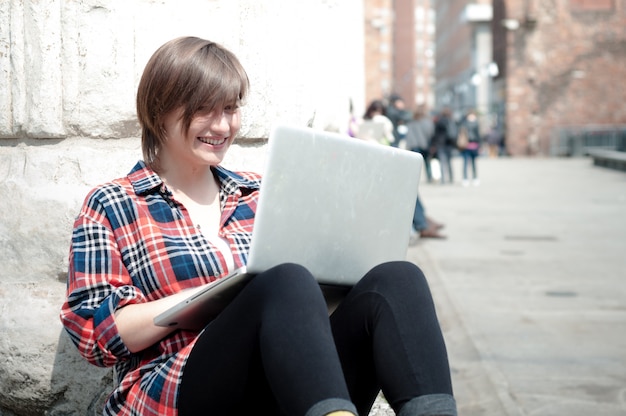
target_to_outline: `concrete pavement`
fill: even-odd
[[[596,416],[626,415],[626,173],[593,166],[590,159],[478,159],[480,187],[460,186],[461,161],[457,158],[453,161],[458,185],[421,184],[420,194],[428,215],[446,224],[447,240],[422,240],[409,249],[408,258],[422,267],[430,281],[447,342],[456,396],[461,416],[487,415]]]

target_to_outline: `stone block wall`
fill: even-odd
[[[111,388],[111,371],[92,366],[82,359],[62,328],[59,318],[60,307],[63,301],[67,270],[67,259],[72,223],[88,190],[95,185],[126,174],[141,156],[139,139],[133,138],[106,140],[82,138],[40,141],[29,140],[12,146],[0,146],[0,193],[10,196],[0,200],[0,211],[3,217],[0,227],[0,353],[3,358],[0,364],[0,416],[19,415],[96,415],[101,408],[102,401]],[[263,171],[265,146],[234,145],[224,164],[230,168]]]
[[[172,38],[190,35],[211,39],[226,46],[237,54],[249,73],[252,88],[242,132],[243,137],[266,137],[271,122],[281,121],[303,124],[315,116],[316,126],[343,129],[351,98],[357,108],[363,108],[364,87],[362,1],[302,1],[274,0],[262,1],[190,0],[183,2],[172,0],[134,0],[119,2],[104,0],[8,0],[0,3],[0,138],[54,138],[77,137],[112,138],[129,137],[137,131],[134,106],[135,90],[145,64],[155,49]]]
[[[118,1],[96,0],[9,0],[0,2],[0,194],[0,357],[0,416],[29,415],[99,415],[102,401],[110,389],[111,370],[94,368],[82,360],[60,326],[59,311],[64,295],[71,224],[88,190],[99,183],[125,174],[141,156],[134,102],[139,77],[149,56],[164,42],[178,36],[193,35],[215,40],[235,51],[248,71],[252,92],[243,110],[241,138],[232,148],[224,164],[229,168],[261,171],[264,163],[264,142],[274,122],[343,131],[347,123],[350,98],[361,109],[364,99],[362,1],[218,0],[140,0]]]

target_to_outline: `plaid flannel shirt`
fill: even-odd
[[[116,366],[116,387],[106,403],[103,415],[176,415],[178,391],[184,366],[199,333],[193,331],[177,330],[152,347],[134,354],[129,351],[120,338],[114,319],[114,312],[125,305],[150,301],[218,279],[228,273],[226,262],[221,254],[196,228],[186,210],[175,200],[158,175],[140,161],[127,176],[96,188],[87,197],[75,222],[70,251],[67,297],[61,312],[62,323],[81,354],[91,363],[98,366]],[[235,173],[218,166],[214,170],[221,184],[220,199],[222,210],[220,236],[229,241],[236,268],[246,264],[260,185],[260,176],[252,173]]]

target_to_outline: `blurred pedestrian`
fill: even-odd
[[[499,157],[503,141],[503,136],[501,130],[495,122],[486,136],[486,140],[488,152],[488,156],[491,158],[495,158]]]
[[[389,118],[385,116],[385,106],[382,100],[373,100],[368,106],[361,120],[358,122],[356,130],[356,137],[364,140],[377,142],[378,144],[389,145],[394,141],[393,132],[393,125]]]
[[[395,147],[399,147],[406,134],[407,130],[406,124],[413,118],[411,112],[406,109],[405,103],[402,97],[396,94],[392,94],[389,99],[389,103],[386,109],[385,114],[392,123],[394,128],[393,131],[394,141],[390,144]]]
[[[460,137],[462,134],[465,140],[460,149],[463,160],[463,186],[469,186],[469,182],[468,167],[471,166],[472,174],[472,182],[474,186],[478,186],[480,182],[478,178],[477,171],[476,160],[478,156],[482,140],[477,116],[474,110],[470,110],[462,122],[459,129],[459,139],[457,143],[461,142]]]
[[[452,117],[452,113],[449,107],[444,107],[436,118],[433,137],[431,145],[434,153],[439,161],[441,172],[441,184],[453,183],[453,174],[451,162],[452,155],[452,151],[456,146],[457,131],[456,124]]]
[[[433,179],[432,174],[430,160],[431,162],[430,145],[434,131],[434,123],[432,118],[427,113],[425,105],[419,105],[413,114],[413,119],[407,123],[407,133],[405,138],[407,151],[409,150],[420,153],[423,156],[427,182],[431,183]]]

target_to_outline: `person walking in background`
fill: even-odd
[[[407,133],[405,138],[407,151],[409,150],[420,153],[423,157],[427,182],[431,183],[433,179],[430,161],[431,162],[430,145],[434,131],[434,123],[432,119],[428,114],[424,105],[418,106],[413,114],[413,119],[407,123]]]
[[[368,106],[361,120],[357,125],[356,132],[356,137],[364,140],[377,142],[377,143],[385,145],[390,145],[394,139],[393,132],[394,128],[392,122],[385,115],[385,106],[382,100],[373,100]]]
[[[472,172],[472,182],[474,186],[478,186],[480,182],[478,178],[477,171],[476,160],[479,154],[479,150],[481,145],[481,135],[477,116],[474,110],[470,110],[462,122],[459,129],[459,147],[463,160],[463,186],[469,186],[470,182],[468,172],[468,167],[471,166]],[[461,135],[463,139],[461,144]]]
[[[502,132],[497,123],[494,123],[489,131],[486,136],[486,140],[488,152],[488,156],[491,158],[496,158],[500,156],[500,153],[503,142],[503,136]]]
[[[457,129],[450,110],[447,106],[439,114],[436,118],[432,143],[435,155],[439,161],[441,172],[441,184],[453,183],[453,173],[451,161],[452,155],[452,151],[456,144]]]
[[[407,128],[406,125],[412,118],[411,112],[407,110],[403,98],[396,94],[392,94],[389,99],[389,103],[386,109],[385,114],[393,124],[393,131],[394,141],[390,144],[395,147],[399,147],[401,140],[405,137]]]

